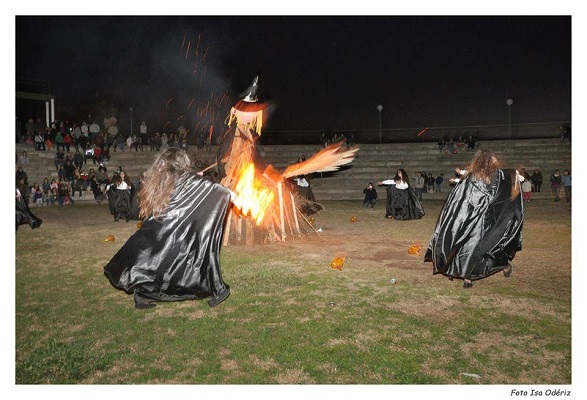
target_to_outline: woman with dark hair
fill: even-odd
[[[107,186],[107,194],[110,211],[114,218],[114,221],[118,221],[122,218],[128,222],[131,218],[131,200],[133,187],[131,181],[123,170],[119,170],[121,171],[116,175],[113,183]]]
[[[215,307],[230,295],[229,286],[223,281],[220,268],[219,255],[224,222],[231,198],[236,199],[233,193],[221,185],[202,178],[191,169],[191,161],[186,152],[173,147],[159,154],[152,165],[144,174],[139,192],[140,216],[144,221],[140,229],[135,232],[104,268],[105,274],[114,286],[128,293],[134,293],[135,307],[141,309],[155,307],[157,301],[178,301],[208,298],[209,307]]]
[[[451,179],[457,183],[449,195],[441,212],[426,253],[424,261],[433,263],[433,274],[442,274],[452,279],[456,277],[464,280],[463,288],[469,288],[473,286],[472,280],[481,279],[500,271],[508,278],[512,272],[512,267],[510,262],[521,248],[522,241],[523,211],[522,197],[520,193],[520,182],[525,179],[514,169],[502,169],[495,155],[491,151],[485,150],[477,152],[465,170],[456,169],[461,178]]]
[[[409,184],[409,177],[407,173],[404,169],[398,169],[396,174],[393,179],[378,182],[378,186],[386,186],[387,194],[386,218],[392,218],[398,220],[404,220],[421,219],[425,214],[422,205],[415,192]]]

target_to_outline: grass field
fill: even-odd
[[[542,200],[526,204],[522,251],[516,255],[512,278],[506,278],[500,273],[476,282],[471,290],[462,289],[462,281],[432,274],[432,266],[422,259],[443,202],[424,200],[425,218],[414,221],[385,220],[383,205],[364,211],[356,201],[324,201],[325,210],[315,217],[314,227],[322,231],[281,243],[250,246],[229,245],[222,248],[221,261],[224,278],[233,291],[225,302],[211,310],[205,301],[168,302],[148,310],[135,310],[132,297],[112,287],[102,272],[105,264],[137,228],[137,222],[113,222],[106,206],[90,205],[31,208],[44,222],[38,231],[22,225],[16,235],[15,316],[15,384],[82,384],[297,385],[413,385],[440,386],[504,385],[503,398],[509,398],[510,388],[526,385],[572,385],[571,315],[571,214],[569,204]],[[341,271],[330,268],[330,262],[336,256],[346,257]],[[422,247],[419,256],[406,252],[414,243]],[[109,234],[116,237],[115,242],[103,242]]]

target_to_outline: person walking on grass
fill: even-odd
[[[482,279],[500,271],[508,278],[512,273],[512,266],[510,262],[522,247],[522,230],[524,217],[522,197],[520,193],[520,182],[525,179],[514,169],[502,169],[495,155],[491,151],[486,150],[477,152],[465,170],[456,169],[461,178],[451,179],[457,182],[444,204],[423,260],[433,264],[433,274],[443,274],[451,280],[456,277],[464,280],[463,288],[472,288],[472,280]]]

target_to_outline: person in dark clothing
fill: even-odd
[[[373,183],[369,182],[367,186],[363,191],[365,195],[363,202],[363,209],[367,209],[370,205],[372,209],[376,203],[377,199],[377,192],[373,185]]]
[[[524,179],[515,169],[500,169],[500,163],[491,151],[479,151],[465,170],[458,170],[462,179],[450,179],[458,182],[447,199],[441,212],[423,261],[433,263],[433,274],[443,274],[451,279],[460,278],[464,280],[463,288],[472,288],[472,280],[482,279],[500,271],[508,278],[512,272],[512,267],[510,262],[522,246],[523,208],[520,183]]]
[[[208,298],[209,307],[215,307],[229,296],[231,290],[222,278],[219,255],[224,223],[231,199],[237,200],[236,195],[224,186],[202,178],[191,169],[191,161],[186,152],[174,147],[160,153],[151,166],[144,174],[139,195],[140,215],[144,223],[128,240],[104,268],[104,273],[112,285],[128,293],[134,293],[135,308],[144,309],[155,307],[158,301],[180,301]]]

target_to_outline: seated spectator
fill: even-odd
[[[30,164],[27,151],[23,151],[19,159],[19,163],[21,166],[25,166]]]
[[[43,204],[43,192],[38,182],[34,182],[33,186],[31,188],[31,194],[30,192],[32,202],[37,206],[42,206]]]
[[[41,132],[37,132],[35,135],[34,142],[35,140],[35,146],[36,150],[43,151],[45,150],[45,143],[44,138]]]
[[[44,199],[46,199],[50,194],[51,189],[51,185],[49,182],[48,178],[44,178],[41,188],[43,192]]]
[[[64,165],[65,161],[65,155],[64,151],[58,148],[55,155],[54,161],[56,170],[59,170],[59,166],[62,165]]]
[[[96,201],[99,203],[102,201],[106,200],[106,196],[102,190],[99,183],[98,184],[96,176],[92,176],[91,180],[90,181],[90,187]]]
[[[49,193],[47,197],[45,199],[45,203],[48,207],[49,204],[53,206],[57,203],[58,203],[58,189],[56,188],[52,188]]]
[[[82,197],[83,185],[83,184],[82,180],[76,177],[75,176],[71,183],[71,189],[72,197],[74,197],[75,193],[79,193],[79,197]]]
[[[46,151],[52,151],[54,145],[52,141],[50,136],[48,135],[46,135],[45,142],[45,147]]]
[[[58,193],[58,201],[59,205],[75,204],[75,202],[71,194],[70,187],[66,182],[62,182],[59,184]]]
[[[75,166],[71,163],[68,159],[63,167],[64,171],[64,179],[67,181],[72,181],[74,176]]]
[[[101,164],[102,162],[102,150],[99,145],[95,145],[93,149],[93,164],[97,164],[95,163]]]
[[[101,164],[100,165],[96,174],[97,180],[97,182],[101,184],[106,184],[110,183],[110,179],[108,173],[107,175],[107,170],[105,166]]]
[[[80,151],[78,150],[80,149],[76,149],[75,153],[73,157],[73,163],[77,168],[81,169],[84,163],[84,157]]]
[[[58,178],[60,181],[64,181],[66,180],[65,173],[66,173],[64,169],[64,165],[60,165],[57,174],[58,174]]]

